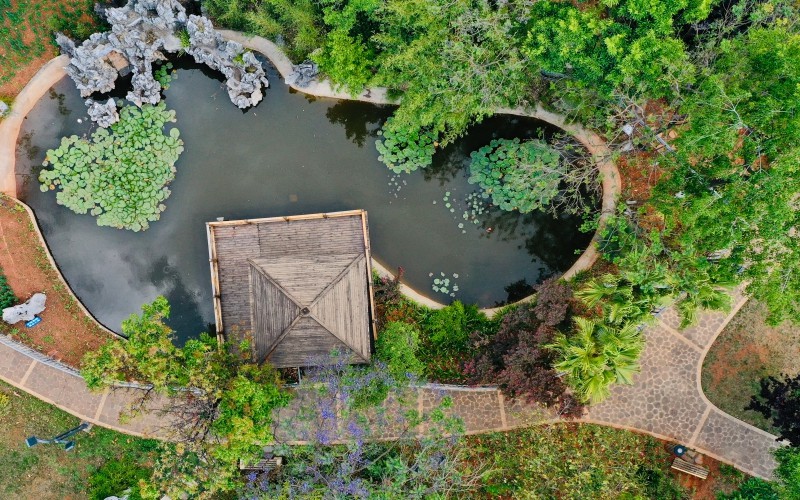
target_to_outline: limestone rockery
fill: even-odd
[[[210,20],[202,16],[189,15],[178,0],[130,0],[124,7],[103,9],[102,13],[111,25],[111,31],[91,35],[89,39],[78,45],[61,33],[57,34],[57,41],[63,52],[70,56],[70,63],[65,70],[74,81],[82,96],[87,98],[97,92],[104,93],[111,91],[119,74],[120,63],[129,66],[132,73],[132,88],[125,98],[137,105],[158,103],[161,98],[161,86],[153,75],[153,62],[166,59],[165,53],[185,52],[197,61],[225,75],[228,94],[233,104],[243,109],[257,104],[263,97],[262,88],[268,86],[265,70],[253,54],[237,42],[225,40],[214,28]],[[91,119],[102,126],[108,126],[120,119],[112,99],[103,103],[87,99]]]

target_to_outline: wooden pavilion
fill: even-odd
[[[371,338],[374,331],[371,272],[367,214],[363,209],[333,213],[206,223],[217,335],[230,340],[251,339],[254,359],[260,362],[268,361],[277,367],[306,367],[312,358],[327,355],[334,350],[348,354],[352,363],[368,363],[371,357]]]

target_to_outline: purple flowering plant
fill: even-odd
[[[451,401],[441,391],[422,386],[412,373],[398,380],[380,361],[368,366],[350,366],[345,357],[333,353],[330,357],[316,360],[304,376],[290,417],[278,419],[281,423],[275,433],[278,444],[273,450],[274,454],[284,457],[285,465],[249,476],[241,496],[248,499],[287,498],[415,498],[446,497],[447,493],[472,490],[483,472],[482,467],[465,461],[462,446],[463,422],[450,414]]]

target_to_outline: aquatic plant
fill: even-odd
[[[440,277],[433,278],[432,286],[432,290],[438,293],[442,293],[454,298],[460,287],[456,283],[456,279],[460,276],[456,273],[452,274],[453,279],[451,284],[451,279],[446,276],[444,272],[440,272]],[[429,277],[433,277],[434,273],[429,273]]]
[[[97,224],[136,231],[148,229],[150,222],[158,220],[165,207],[162,202],[171,194],[166,186],[174,177],[176,171],[174,165],[183,150],[183,142],[179,137],[179,129],[173,128],[166,134],[163,129],[167,122],[175,122],[175,113],[160,102],[157,106],[145,105],[140,109],[134,106],[125,106],[120,113],[120,120],[109,129],[98,128],[88,140],[75,135],[63,138],[59,147],[48,151],[43,166],[52,168],[42,170],[39,177],[41,191],[58,190],[56,197],[58,203],[79,214],[89,213],[97,218]]]
[[[503,139],[491,141],[489,145],[471,153],[470,176],[468,180],[471,184],[478,184],[492,200],[494,204],[507,211],[517,210],[523,214],[536,210],[546,210],[559,194],[559,187],[564,175],[559,152],[540,140],[530,140],[523,142],[516,138],[512,140]]]
[[[401,129],[392,126],[391,118],[378,133],[383,138],[376,141],[376,148],[380,154],[379,159],[395,173],[409,173],[420,168],[425,168],[431,165],[433,155],[435,151],[435,134],[431,132],[422,130],[409,130]]]
[[[176,74],[173,70],[173,65],[171,62],[167,62],[154,71],[154,78],[161,86],[163,90],[167,90],[169,87],[172,80],[176,78]]]

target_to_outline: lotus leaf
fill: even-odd
[[[60,189],[56,196],[57,202],[80,214],[89,213],[97,218],[98,225],[129,229],[135,231],[146,230],[151,222],[159,219],[161,213],[166,207],[158,202],[165,200],[170,194],[167,184],[173,180],[176,170],[174,165],[183,149],[178,130],[172,127],[168,138],[164,133],[164,125],[175,120],[175,113],[161,103],[155,106],[145,105],[140,109],[134,106],[125,106],[120,113],[120,121],[108,129],[97,129],[88,140],[73,136],[62,138],[60,147],[48,151],[43,166],[52,168],[42,170],[39,177],[42,191]]]
[[[502,139],[491,141],[489,145],[483,147],[471,154],[469,183],[477,184],[484,190],[481,196],[485,198],[491,197],[493,203],[504,210],[510,211],[517,210],[523,213],[546,209],[560,193],[560,185],[564,175],[564,166],[559,153],[541,140],[529,140],[522,142],[518,139],[509,140]]]

